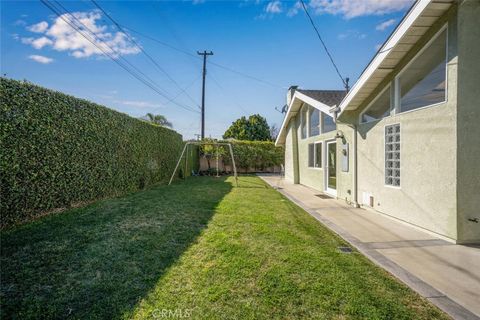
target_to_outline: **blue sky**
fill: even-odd
[[[240,116],[258,113],[266,117],[269,123],[280,126],[283,116],[273,108],[283,106],[287,87],[294,84],[307,89],[342,89],[342,85],[298,2],[292,1],[195,1],[97,1],[99,5],[121,25],[195,55],[197,50],[212,50],[215,54],[207,59],[212,62],[265,81],[267,84],[210,64],[207,71],[206,136],[220,137],[232,122]],[[200,114],[183,109],[176,104],[199,110],[201,92],[201,60],[155,42],[132,31],[128,33],[176,83],[163,73],[90,1],[63,1],[59,3],[92,30],[98,39],[109,44],[112,54],[118,59],[122,57],[151,79],[170,100],[184,89],[193,99],[181,94],[173,104],[134,78],[73,30],[39,1],[1,1],[1,73],[10,78],[25,79],[37,84],[90,100],[138,118],[149,112],[164,114],[187,140],[200,131]],[[411,5],[411,0],[304,0],[325,42],[329,48],[343,76],[350,77],[352,85],[374,54],[378,45],[383,43]]]

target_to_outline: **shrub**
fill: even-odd
[[[67,207],[74,204],[114,196],[141,189],[154,183],[166,181],[172,172],[183,146],[181,135],[172,130],[145,122],[90,102],[24,82],[1,78],[0,106],[0,199],[1,227],[26,221],[56,208]]]
[[[284,163],[284,150],[280,147],[275,147],[274,143],[270,141],[255,141],[233,140],[229,140],[225,141],[217,141],[222,142],[231,143],[237,168],[242,168],[248,171],[252,168],[255,172],[258,169],[263,170],[269,167],[278,166]],[[218,153],[221,157],[223,162],[229,166],[231,163],[230,153],[227,146],[220,146]],[[214,157],[217,152],[213,145],[201,146],[201,154],[206,157],[210,156]],[[208,151],[212,148],[211,152]]]

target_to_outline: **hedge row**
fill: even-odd
[[[280,165],[284,163],[284,149],[281,147],[275,147],[274,143],[270,141],[254,141],[232,140],[227,140],[218,142],[224,142],[231,143],[235,161],[237,168],[242,168],[248,171],[251,170],[256,171],[259,169],[263,171],[266,168]],[[207,145],[202,147],[202,155],[214,159],[216,158],[217,150],[214,145]],[[219,154],[225,164],[230,165],[231,163],[228,147],[224,146],[220,147]]]
[[[68,207],[75,204],[118,195],[141,189],[152,184],[168,180],[183,146],[181,135],[172,130],[148,123],[90,102],[24,82],[1,78],[0,105],[0,206],[2,228],[20,222],[24,222],[57,208]]]

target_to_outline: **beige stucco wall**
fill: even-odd
[[[358,163],[358,202],[368,207],[369,203],[363,203],[363,194],[366,193],[374,197],[373,209],[410,223],[454,240],[457,240],[457,187],[456,168],[457,148],[456,137],[457,133],[456,110],[457,93],[456,89],[457,69],[456,26],[456,10],[452,9],[449,14],[442,18],[406,56],[391,74],[365,102],[358,110],[342,115],[341,120],[354,119],[358,123],[359,114],[387,83],[391,82],[396,74],[407,64],[424,45],[444,24],[448,24],[447,102],[428,107],[394,115],[383,119],[365,124],[358,124],[358,147],[357,151]],[[400,123],[401,131],[401,188],[385,186],[384,135],[385,125]]]
[[[361,204],[364,192],[374,196],[373,209],[459,242],[480,242],[480,224],[467,220],[480,218],[480,170],[478,165],[480,158],[480,124],[480,92],[478,88],[480,71],[480,0],[466,0],[456,5],[430,29],[417,46],[411,50],[390,75],[365,102],[358,110],[344,112],[337,123],[337,129],[342,131],[349,146],[349,172],[341,172],[341,164],[337,163],[337,198],[353,201],[353,124],[357,124],[357,154],[358,200]],[[391,116],[379,121],[362,124],[357,123],[359,114],[370,102],[418,52],[425,44],[446,22],[448,26],[447,102]],[[401,130],[401,188],[395,188],[384,185],[384,126],[400,122]],[[299,182],[320,191],[324,190],[323,170],[308,168],[308,144],[320,140],[324,141],[334,137],[335,131],[315,137],[304,139],[298,138],[298,158]],[[300,137],[299,124],[297,119],[290,128]],[[337,160],[341,157],[341,139],[337,139]]]
[[[467,220],[476,218],[480,220],[480,127],[479,123],[480,117],[480,92],[479,88],[480,78],[480,1],[476,0],[461,1],[458,9],[458,98],[457,119],[458,123],[457,130],[457,146],[458,150],[457,163],[458,186],[457,191],[457,205],[458,217],[457,221],[459,242],[480,242],[480,224]]]
[[[456,126],[454,121],[455,115],[455,101],[431,107],[389,117],[375,123],[359,125],[358,136],[358,188],[359,202],[364,205],[369,205],[362,200],[364,192],[372,195],[374,199],[374,204],[373,208],[381,212],[453,239],[457,238],[456,227],[456,182],[455,167],[456,155],[455,136]],[[401,134],[401,188],[385,186],[384,151],[384,126],[400,122]]]
[[[325,191],[324,182],[324,174],[325,160],[323,162],[323,168],[312,168],[308,167],[308,144],[321,141],[324,142],[322,146],[323,150],[322,154],[325,159],[325,146],[326,141],[330,141],[334,139],[335,131],[330,132],[326,133],[316,136],[303,139],[299,139],[298,147],[299,157],[299,183],[310,187],[320,191]],[[300,131],[298,135],[300,138]]]
[[[285,174],[285,179],[289,182],[294,183],[294,177],[295,179],[294,172],[294,142],[293,131],[291,128],[293,124],[294,127],[294,121],[290,121],[290,123],[287,128],[288,128],[287,131],[285,145],[285,162],[284,166]]]

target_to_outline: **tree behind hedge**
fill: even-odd
[[[102,198],[114,196],[141,189],[149,185],[167,180],[173,169],[183,146],[181,135],[170,129],[151,124],[87,101],[27,83],[1,78],[0,87],[0,227],[28,220],[56,208],[69,206],[76,203],[87,202]]]
[[[270,128],[265,118],[258,114],[254,114],[256,115],[251,115],[248,119],[243,116],[235,121],[226,131],[223,136],[224,139],[231,139],[253,141],[268,141],[272,140],[270,133]]]
[[[272,141],[248,141],[228,140],[227,142],[232,144],[235,162],[237,167],[247,170],[251,169],[258,170],[258,169],[263,170],[266,168],[271,167],[278,166],[284,163],[284,149],[281,147],[276,147]],[[225,152],[226,155],[223,158],[224,163],[230,165],[231,161],[229,154]]]

